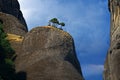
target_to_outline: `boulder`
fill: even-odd
[[[49,26],[45,26],[43,27],[37,27],[33,29],[25,35],[25,37],[22,44],[22,48],[21,51],[18,56],[16,60],[16,68],[17,72],[22,72],[26,73],[26,76],[24,75],[26,79],[27,80],[83,80],[83,78],[80,65],[78,59],[77,59],[75,50],[74,43],[73,39],[70,34],[59,29]]]

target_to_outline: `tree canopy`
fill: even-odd
[[[59,25],[64,26],[66,25],[64,24],[66,23],[62,22],[60,23],[59,24]]]
[[[65,23],[63,22],[60,23],[58,19],[56,18],[51,18],[53,19],[49,20],[49,26],[57,27],[59,25],[62,27],[60,28],[61,30],[64,25],[65,27]]]
[[[57,18],[54,18],[49,21],[53,23],[59,24],[59,22]]]

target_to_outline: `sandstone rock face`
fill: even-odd
[[[104,80],[120,80],[120,0],[109,0],[109,9],[111,13],[111,43],[110,48],[108,52],[107,58],[105,63],[105,67],[103,68],[105,68],[104,73]]]
[[[18,0],[0,0],[0,12],[1,12],[13,15],[14,16],[19,20],[20,20],[20,21],[25,27],[26,32],[28,30],[27,27],[26,23],[24,19],[21,11],[20,10],[20,6],[18,2]]]
[[[17,72],[26,72],[26,80],[83,80],[83,77],[81,71],[80,65],[76,56],[75,50],[74,47],[74,43],[72,38],[68,33],[53,27],[48,26],[46,27],[38,27],[33,29],[29,32],[26,35],[23,41],[22,46],[21,52],[19,54],[16,60],[16,66]]]

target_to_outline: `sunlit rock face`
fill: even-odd
[[[19,54],[16,60],[16,68],[17,72],[24,72],[27,74],[26,79],[27,80],[83,80],[82,72],[81,71],[80,65],[76,56],[75,50],[74,43],[72,38],[68,33],[56,28],[49,26],[45,26],[43,27],[38,27],[31,30],[31,31],[27,33],[23,41],[22,46],[21,52]]]
[[[109,0],[109,9],[111,16],[111,40],[110,38],[111,42],[110,47],[108,52],[104,68],[104,80],[120,80],[120,0]]]
[[[27,29],[28,31],[27,26],[22,13],[20,9],[20,4],[19,6],[18,0],[0,0],[0,12],[1,12],[5,13],[10,14],[16,17],[20,22],[22,24],[25,26],[25,30],[27,31]]]

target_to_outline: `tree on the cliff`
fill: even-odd
[[[62,26],[60,28],[62,31],[62,27],[66,25],[64,24],[66,23],[62,22],[58,24]]]
[[[49,22],[48,26],[52,26],[57,28],[58,25],[62,26],[58,29],[60,29],[62,30],[63,25],[64,27],[65,25],[64,21],[63,23],[62,21],[61,24],[57,18],[51,18],[53,19],[49,20]]]
[[[12,59],[13,59],[13,54],[14,56],[15,52],[11,47],[9,42],[6,38],[7,36],[8,35],[4,32],[2,23],[0,21],[0,80],[16,80],[15,70],[14,67],[14,63]]]
[[[59,22],[57,18],[51,18],[53,19],[49,20],[49,26],[57,27],[59,24]]]

